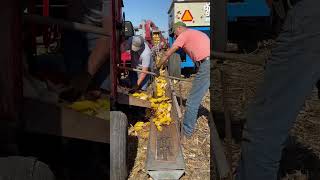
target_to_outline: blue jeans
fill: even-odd
[[[198,112],[202,99],[208,90],[210,85],[210,62],[211,61],[207,60],[201,64],[197,73],[194,80],[193,81],[191,90],[188,98],[186,104],[186,110],[184,115],[183,126],[184,134],[187,136],[191,136],[193,132],[197,119]]]
[[[137,83],[138,78],[140,77],[141,73],[137,72],[130,71],[129,73],[129,77],[131,84],[131,86],[138,84]],[[150,79],[150,75],[146,75],[146,76],[142,83],[141,82],[141,86],[140,89],[144,91],[148,89],[147,88],[149,84]]]
[[[320,12],[318,9],[320,1],[316,0],[302,0],[295,5],[289,12],[282,31],[277,39],[275,48],[273,48],[271,57],[267,63],[264,80],[260,87],[256,96],[249,108],[247,113],[247,122],[244,128],[243,137],[241,158],[238,169],[236,180],[276,180],[278,175],[279,162],[281,158],[281,153],[290,130],[294,123],[298,114],[304,103],[307,96],[310,95],[313,86],[320,76],[320,41],[320,24],[317,23],[320,17]]]

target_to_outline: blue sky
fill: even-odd
[[[133,26],[138,26],[141,22],[143,19],[148,20],[149,19],[153,21],[162,31],[167,31],[168,29],[168,15],[167,13],[171,4],[172,0],[124,0],[124,7],[123,11],[125,12],[125,16],[126,20],[133,22]]]

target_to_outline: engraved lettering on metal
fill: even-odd
[[[164,161],[170,160],[170,157],[174,156],[173,152],[172,151],[172,138],[171,138],[167,136],[162,136],[164,137],[158,137],[157,140],[157,160],[166,160]]]

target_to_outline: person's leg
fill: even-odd
[[[316,8],[320,5],[318,1],[308,0],[304,0],[299,3],[290,11],[282,32],[279,36],[276,42],[276,46],[272,51],[272,55],[267,64],[264,81],[261,85],[257,95],[248,109],[247,120],[243,133],[242,151],[241,158],[238,169],[237,180],[276,180],[282,150],[284,143],[300,109],[302,107],[306,97],[311,91],[314,84],[319,77],[320,65],[320,50],[318,44],[320,41],[320,24],[317,23],[320,14]]]
[[[207,60],[203,63],[202,63],[197,74],[196,75],[192,85],[192,88],[186,103],[186,109],[184,117],[183,126],[183,128],[185,135],[190,136],[192,135],[197,119],[198,110],[201,103],[201,101],[205,94],[208,90],[210,85],[210,62],[211,61]]]

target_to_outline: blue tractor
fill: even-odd
[[[271,16],[270,10],[265,0],[229,0],[227,5],[228,29],[228,42],[232,42],[238,44],[239,48],[247,50],[256,47],[257,41],[263,39],[267,39],[270,31],[266,31],[266,29],[271,29]],[[169,44],[172,45],[174,41],[174,33],[172,30],[172,25],[178,21],[182,21],[186,24],[188,28],[199,30],[205,33],[210,37],[210,0],[185,0],[183,1],[173,0],[168,12],[169,16]],[[169,62],[169,74],[175,76],[179,76],[182,74],[188,76],[193,73],[195,68],[194,64],[188,55],[187,55],[181,50],[180,50],[170,58],[175,59]]]

